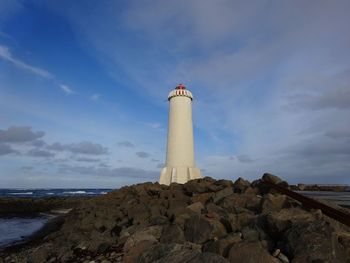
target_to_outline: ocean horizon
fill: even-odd
[[[80,196],[94,196],[106,194],[115,189],[109,188],[0,188],[0,197],[28,197],[32,198],[45,197],[59,197]]]

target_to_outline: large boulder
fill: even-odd
[[[334,228],[329,223],[328,225],[325,221],[317,220],[312,222],[295,224],[286,232],[283,238],[285,246],[284,249],[287,255],[293,257],[293,262],[333,262],[335,263],[346,262],[346,249],[339,244],[339,240]]]
[[[185,240],[185,238],[183,230],[176,224],[170,224],[172,225],[165,226],[160,237],[160,242],[163,243],[183,243]]]
[[[284,195],[279,195],[281,194],[276,195],[270,194],[271,193],[264,195],[264,197],[262,199],[262,203],[261,210],[262,208],[262,213],[267,213],[276,211],[280,211],[282,209],[290,207],[290,203],[288,202],[288,198]]]
[[[236,207],[245,208],[250,210],[254,212],[254,213],[258,213],[261,209],[261,200],[262,199],[257,196],[248,194],[240,194],[234,193],[222,199],[218,204],[220,206],[230,213],[235,213],[236,211]]]
[[[221,239],[216,240],[212,240],[206,243],[203,247],[203,251],[215,253],[225,257],[227,257],[230,249],[232,245],[241,241],[242,241],[242,234],[238,232],[239,233],[232,233]]]
[[[190,241],[190,242],[202,244],[207,241],[215,238],[219,238],[226,235],[226,229],[224,225],[216,218],[208,218],[204,216],[196,214],[192,216],[186,221],[184,231],[186,240]]]
[[[183,261],[183,262],[190,263],[229,263],[229,261],[223,257],[217,254],[212,253],[208,252],[203,252],[205,253],[200,253],[191,259],[187,261]]]
[[[236,193],[244,193],[247,188],[250,187],[250,182],[241,178],[240,176],[234,183],[233,186],[235,194]]]
[[[289,209],[283,209],[277,212],[272,212],[260,218],[261,225],[264,229],[266,233],[267,233],[272,237],[278,240],[280,240],[286,231],[295,225],[299,224],[304,223],[308,224],[315,220],[314,215],[302,209],[298,208],[291,208]]]
[[[183,187],[185,192],[189,195],[204,193],[209,192],[213,192],[213,189],[211,189],[212,186],[215,181],[215,180],[209,177],[204,177],[206,178],[197,179],[188,181]]]
[[[260,242],[241,242],[233,245],[229,253],[229,261],[233,263],[239,262],[250,263],[268,263],[279,262],[278,260],[269,254],[269,252],[264,248],[263,247]]]

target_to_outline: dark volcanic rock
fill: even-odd
[[[185,226],[185,236],[188,241],[196,243],[203,243],[207,241],[212,238],[213,238],[213,228],[209,221],[204,218],[204,216],[198,215],[193,215],[186,221]]]
[[[94,262],[98,263],[121,262],[195,263],[200,262],[285,262],[346,262],[350,255],[350,233],[348,228],[330,220],[319,211],[308,211],[293,200],[270,189],[264,181],[285,185],[282,179],[266,173],[262,179],[251,182],[239,178],[233,183],[228,180],[215,180],[209,177],[191,181],[185,184],[172,184],[168,186],[150,183],[128,186],[99,197],[87,199],[74,205],[74,209],[67,214],[46,225],[30,243],[0,252],[0,263],[6,262]],[[53,200],[49,205],[26,209],[26,211],[39,211],[56,207]]]
[[[241,178],[239,178],[235,181],[233,185],[234,191],[234,192],[239,193],[243,193],[249,186],[250,188],[250,182],[246,180],[245,180],[240,177]]]
[[[229,254],[229,258],[230,262],[236,262],[255,263],[259,262],[260,263],[269,263],[278,262],[275,258],[270,255],[266,249],[262,246],[260,242],[240,242],[242,243],[238,243],[234,244],[230,250]]]

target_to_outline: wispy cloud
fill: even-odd
[[[90,100],[95,101],[97,101],[101,96],[102,95],[95,93],[97,94],[94,94],[90,96]]]
[[[22,69],[26,70],[31,73],[39,76],[46,79],[53,79],[54,77],[51,73],[44,69],[30,65],[26,63],[21,60],[14,57],[7,46],[0,45],[0,58],[1,58],[12,63],[16,66]]]
[[[67,95],[70,95],[75,93],[71,88],[66,85],[62,84],[59,85],[59,86],[62,91]]]

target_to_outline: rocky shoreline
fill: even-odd
[[[24,217],[31,217],[36,216],[40,213],[58,213],[65,210],[74,208],[78,206],[92,197],[45,197],[41,198],[13,197],[2,197],[0,200],[0,218],[17,216]]]
[[[75,208],[67,214],[59,217],[46,226],[46,230],[36,234],[27,244],[10,248],[0,253],[0,263],[17,262],[82,262],[86,263],[135,262],[145,263],[152,262],[164,263],[231,262],[350,262],[350,228],[327,217],[319,210],[307,210],[296,201],[278,193],[265,185],[262,180],[269,180],[288,188],[288,184],[277,177],[265,173],[262,179],[251,183],[240,178],[234,182],[227,180],[215,180],[209,177],[191,181],[183,185],[173,184],[166,186],[155,183],[146,183],[124,187],[102,196],[87,199],[75,204]]]

